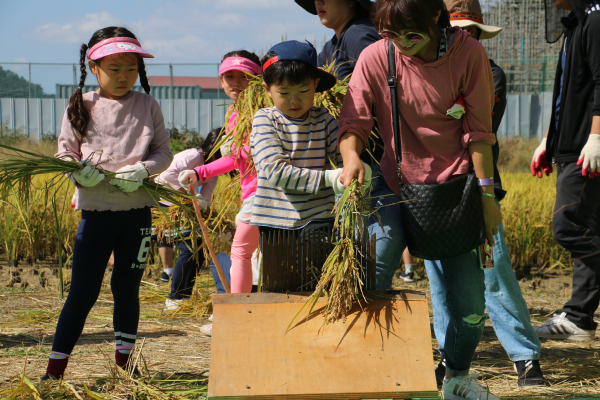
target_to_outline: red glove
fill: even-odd
[[[536,149],[531,163],[531,170],[532,176],[537,176],[542,179],[544,172],[548,177],[553,171],[552,163],[546,160],[546,143],[547,139],[543,138],[540,144]]]

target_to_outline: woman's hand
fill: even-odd
[[[499,229],[499,225],[502,221],[502,215],[500,210],[496,203],[494,198],[490,197],[482,196],[482,201],[485,224],[486,235],[488,242],[491,246],[495,246],[494,235],[498,233]]]
[[[363,164],[358,155],[344,159],[344,164],[343,171],[340,177],[340,180],[344,187],[345,188],[351,184],[354,179],[358,179],[359,184],[363,184],[365,175],[365,169]]]
[[[344,163],[343,171],[340,177],[340,181],[344,187],[348,187],[352,182],[353,179],[358,179],[359,184],[363,184],[365,177],[365,168],[360,158],[360,154],[362,150],[363,143],[357,135],[347,131],[340,139],[338,146],[343,159],[343,165]]]

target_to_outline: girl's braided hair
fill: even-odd
[[[106,27],[95,32],[90,40],[87,44],[82,44],[80,48],[80,68],[81,76],[78,89],[71,96],[67,112],[67,117],[71,125],[72,129],[83,137],[90,118],[89,110],[85,107],[83,99],[83,89],[87,75],[87,71],[85,62],[88,49],[90,49],[98,43],[104,40],[115,37],[129,37],[137,40],[136,36],[126,28],[120,27]],[[138,70],[140,82],[146,93],[150,94],[150,88],[145,69],[143,58],[138,56]],[[94,63],[99,64],[102,59],[97,59]]]

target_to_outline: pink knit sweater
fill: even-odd
[[[216,161],[195,168],[202,182],[216,176],[229,172],[235,169],[239,170],[241,176],[240,181],[242,189],[242,195],[241,200],[243,201],[250,197],[255,195],[257,186],[257,175],[252,162],[249,145],[245,145],[241,151],[226,155]],[[227,134],[231,134],[231,131],[235,126],[237,119],[237,111],[234,111],[230,117],[229,124],[226,130]]]
[[[58,142],[58,152],[54,157],[61,158],[72,158],[78,161],[89,159],[95,164],[99,163],[104,170],[114,171],[141,161],[151,175],[157,175],[168,168],[173,157],[169,144],[169,134],[165,128],[162,112],[156,100],[149,95],[131,91],[121,100],[110,100],[93,92],[83,94],[84,104],[90,113],[90,119],[83,138],[73,131],[65,113]],[[77,187],[77,199],[76,210],[119,211],[151,206],[156,203],[142,187],[132,193],[124,193],[106,180],[94,187]]]
[[[494,99],[494,85],[490,65],[485,51],[481,44],[459,28],[452,28],[449,32],[450,46],[448,52],[437,61],[426,63],[417,58],[404,55],[396,49],[396,74],[401,135],[404,183],[444,183],[454,176],[468,172],[470,157],[467,147],[470,141],[483,141],[490,144],[495,143],[491,122]],[[352,132],[366,142],[373,126],[373,109],[378,121],[385,148],[381,164],[381,170],[388,185],[395,193],[399,192],[393,135],[390,92],[387,81],[388,75],[388,41],[382,40],[369,46],[361,53],[351,79],[340,117],[338,141],[345,132]],[[467,113],[459,120],[445,114],[462,94],[466,105]]]

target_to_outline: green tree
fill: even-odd
[[[11,71],[5,70],[0,66],[0,97],[26,98],[29,97],[29,81],[26,79]],[[32,83],[31,86],[31,97],[55,97],[52,95],[48,95],[43,92],[41,85]]]

